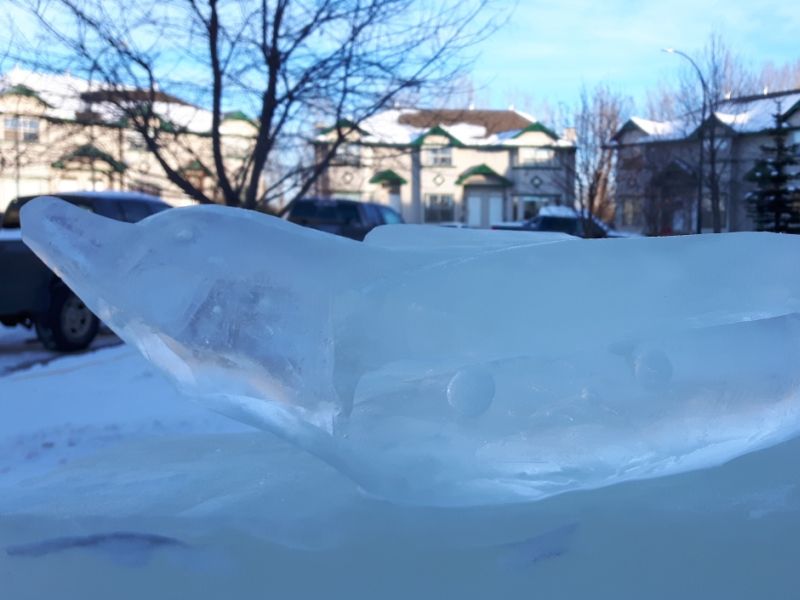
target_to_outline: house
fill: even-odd
[[[713,218],[709,190],[712,179],[719,187],[721,229],[727,231],[752,230],[754,226],[745,198],[756,186],[748,177],[758,161],[763,158],[761,146],[773,144],[768,131],[775,126],[775,115],[779,114],[788,128],[791,143],[800,142],[800,90],[795,90],[728,99],[718,103],[710,116],[701,124],[695,113],[673,121],[654,121],[635,117],[626,122],[610,142],[616,151],[617,226],[653,234],[695,232],[699,181],[701,140],[706,150],[703,154],[703,203],[701,220],[704,231],[711,231]]]
[[[15,68],[0,77],[0,214],[14,197],[19,196],[82,190],[130,190],[154,194],[173,204],[184,204],[190,201],[179,188],[168,180],[154,155],[147,151],[144,140],[126,121],[115,104],[114,94],[124,94],[126,101],[136,100],[149,101],[149,92],[134,89],[114,90],[68,74],[39,73]],[[160,142],[167,158],[189,181],[213,198],[216,188],[208,166],[213,165],[210,134],[212,113],[161,91],[155,93],[153,110],[159,116]],[[227,161],[241,160],[251,143],[255,127],[241,112],[227,115],[221,127]]]
[[[529,116],[514,110],[445,109],[441,110],[390,109],[356,124],[344,121],[320,130],[314,142],[319,159],[342,132],[344,139],[334,158],[317,182],[315,191],[318,196],[347,198],[384,203],[399,210],[408,223],[461,222],[473,227],[487,227],[497,222],[534,217],[542,205],[574,203],[575,144]]]

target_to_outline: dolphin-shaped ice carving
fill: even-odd
[[[252,212],[213,206],[172,209],[133,225],[112,221],[51,198],[39,198],[22,208],[23,239],[112,328],[187,391],[215,410],[273,432],[327,461],[371,493],[399,501],[444,505],[518,501],[709,466],[792,437],[800,430],[800,260],[800,237],[753,233],[656,239],[646,238],[589,241],[465,231],[457,244],[448,239],[460,233],[415,227],[378,229],[361,244]]]

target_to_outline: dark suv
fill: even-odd
[[[527,221],[515,223],[509,223],[492,226],[492,229],[522,231],[551,232],[558,232],[582,238],[607,238],[630,237],[630,234],[618,231],[610,227],[594,215],[582,214],[570,208],[562,206],[544,206],[537,216]]]
[[[390,207],[381,204],[340,199],[326,199],[308,198],[297,200],[289,204],[281,214],[282,218],[294,223],[361,241],[375,227],[386,224],[400,224],[404,222],[399,213]]]
[[[0,323],[9,326],[22,325],[35,326],[38,339],[49,349],[64,351],[76,351],[87,347],[96,336],[100,321],[65,284],[24,245],[19,230],[20,226],[19,213],[21,207],[34,196],[17,198],[7,207],[0,230]],[[157,198],[139,193],[117,192],[77,192],[51,195],[101,215],[121,221],[134,222],[171,207]]]

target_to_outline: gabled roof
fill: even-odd
[[[555,141],[560,140],[557,134],[537,121],[530,124],[516,133],[513,137],[518,138],[526,133],[533,132],[543,133]]]
[[[394,171],[389,169],[378,172],[369,180],[369,183],[374,184],[402,185],[407,183],[406,179],[403,178]]]
[[[127,169],[127,165],[123,162],[117,160],[110,154],[102,150],[91,144],[84,144],[65,154],[58,160],[51,164],[53,168],[62,169],[68,168],[67,163],[72,161],[85,162],[92,162],[98,160],[109,165],[113,171],[120,173]]]
[[[510,180],[502,176],[485,164],[479,164],[468,169],[461,173],[456,182],[457,185],[462,185],[466,184],[467,180],[475,176],[482,176],[496,181],[500,185],[506,187],[514,185]]]
[[[0,96],[13,95],[21,96],[35,99],[44,105],[49,107],[50,105],[33,89],[23,84],[17,84],[11,86],[0,92]]]
[[[416,146],[422,145],[427,137],[432,136],[438,136],[447,138],[452,146],[462,147],[464,144],[445,128],[439,125],[436,125],[427,130],[413,141],[411,145]]]
[[[0,93],[21,93],[39,98],[47,107],[43,114],[47,118],[72,121],[82,119],[113,126],[127,126],[123,120],[124,113],[117,105],[146,105],[151,98],[150,91],[133,88],[124,89],[107,87],[101,82],[91,81],[66,73],[50,73],[31,71],[15,68],[0,75]],[[161,90],[153,93],[153,112],[164,122],[169,121],[175,130],[205,134],[211,129],[212,113]]]
[[[755,96],[749,96],[727,99],[717,104],[714,114],[708,116],[703,124],[705,126],[712,122],[730,129],[734,134],[756,133],[769,130],[774,124],[774,116],[779,109],[784,120],[800,108],[800,89]],[[641,142],[675,141],[685,139],[695,134],[702,127],[697,124],[697,114],[695,113],[674,121],[655,121],[634,117],[628,120],[611,139],[617,143],[623,135],[635,128],[648,136]]]
[[[406,109],[396,108],[380,112],[358,123],[358,130],[368,138],[361,143],[368,144],[402,146],[420,145],[428,135],[440,135],[448,138],[453,145],[470,147],[489,146],[514,146],[527,145],[516,138],[526,131],[538,131],[546,134],[553,141],[549,145],[574,147],[574,143],[559,137],[551,130],[532,117],[516,110],[425,109]],[[318,137],[319,141],[326,141],[324,136],[336,127],[331,127],[322,130]]]
[[[352,121],[347,119],[339,119],[334,125],[321,129],[319,132],[320,135],[326,135],[338,129],[347,130],[352,130],[357,131],[363,135],[369,135],[369,134]]]
[[[203,164],[197,159],[194,159],[182,167],[181,170],[184,173],[196,172],[200,172],[204,174],[209,176],[212,174],[210,169]]]
[[[242,121],[255,125],[256,124],[255,120],[250,118],[247,114],[240,110],[227,112],[223,116],[223,121],[229,120]]]

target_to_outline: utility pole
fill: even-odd
[[[705,132],[704,127],[706,119],[709,100],[708,86],[700,68],[694,60],[687,54],[679,50],[672,48],[667,48],[662,51],[671,54],[678,55],[689,61],[696,72],[700,82],[702,90],[702,101],[700,123],[698,130],[699,142],[698,177],[696,225],[696,233],[702,233],[702,223],[704,180],[705,171],[704,167],[705,157]]]

